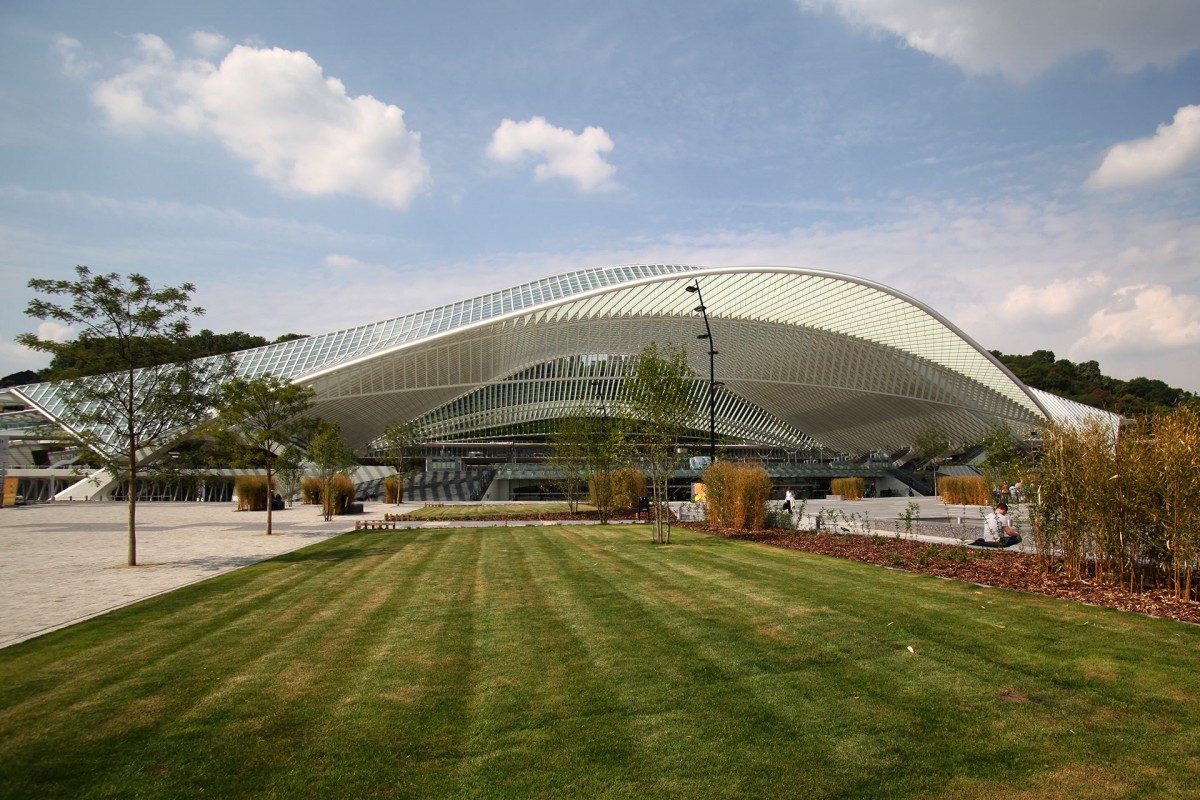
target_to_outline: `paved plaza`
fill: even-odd
[[[265,512],[236,512],[234,503],[143,503],[138,506],[138,567],[126,567],[126,504],[118,502],[57,503],[0,509],[0,647],[11,645],[129,604],[341,534],[353,527],[353,518],[340,517],[326,523],[316,506],[297,506],[273,513],[273,536],[265,536]],[[809,522],[818,511],[839,512],[834,518],[858,531],[864,522],[881,535],[894,535],[905,528],[898,520],[911,501],[917,504],[921,521],[912,538],[950,543],[980,535],[981,517],[978,507],[945,506],[935,498],[881,498],[846,502],[808,501],[804,513]],[[365,503],[363,519],[380,519],[385,512],[407,511],[418,507]],[[473,526],[480,523],[412,523],[409,527]]]
[[[354,524],[342,517],[326,523],[316,506],[298,506],[273,513],[273,535],[265,536],[265,512],[237,512],[234,503],[142,503],[137,507],[138,567],[126,567],[127,506],[120,502],[80,502],[37,505],[0,509],[0,646],[6,646],[140,600],[338,535]]]

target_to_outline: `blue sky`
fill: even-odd
[[[617,263],[776,264],[826,269],[881,281],[932,305],[986,347],[1011,353],[1045,348],[1127,379],[1141,374],[1200,392],[1200,4],[1190,0],[763,0],[756,2],[319,2],[96,3],[8,0],[0,9],[0,375],[46,363],[12,341],[39,323],[24,316],[30,277],[71,277],[73,266],[146,275],[159,285],[193,282],[206,313],[197,326],[262,334],[319,333],[421,309],[571,269]]]

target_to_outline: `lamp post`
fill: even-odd
[[[702,314],[706,332],[695,337],[701,340],[707,340],[709,347],[708,352],[710,364],[710,373],[708,385],[708,403],[710,423],[709,459],[711,463],[715,462],[716,446],[715,421],[715,388],[717,384],[715,380],[715,356],[719,353],[715,349],[710,326],[698,279],[695,279],[694,283],[685,287],[687,292],[696,294],[699,304],[694,310]]]

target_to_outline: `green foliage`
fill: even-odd
[[[294,444],[288,444],[278,453],[274,465],[280,488],[290,504],[292,500],[300,490],[304,469],[305,454],[301,448]]]
[[[1019,478],[1025,456],[1020,444],[1008,426],[998,421],[992,421],[979,442],[986,452],[982,465],[986,473],[986,479],[993,485],[1010,486]],[[983,504],[991,501],[984,498]]]
[[[1071,577],[1092,576],[1135,590],[1164,586],[1182,600],[1200,600],[1200,413],[1187,404],[1171,410],[1140,419],[1116,436],[1113,430],[1093,421],[1080,428],[1049,426],[1043,434],[1042,445],[1027,482],[1035,542],[1047,569],[1054,565],[1053,558],[1061,554],[1064,571]]]
[[[377,441],[376,446],[384,459],[394,466],[399,476],[398,491],[389,494],[387,502],[401,503],[403,496],[404,477],[413,473],[420,457],[424,440],[422,429],[416,422],[411,420],[387,426]],[[385,493],[389,490],[385,484]]]
[[[930,426],[919,433],[913,442],[913,452],[917,462],[925,464],[926,470],[930,468],[950,451],[951,443],[947,435],[940,429],[935,426]]]
[[[586,490],[602,524],[607,522],[616,505],[614,491],[616,487],[611,478],[618,465],[627,455],[626,421],[603,414],[573,414],[560,419],[558,428],[551,437],[551,454],[548,460],[558,475],[558,484],[573,511],[577,510],[582,494]]]
[[[654,342],[642,350],[635,364],[632,376],[623,383],[622,405],[627,416],[638,424],[630,442],[634,455],[649,471],[652,501],[655,509],[655,542],[669,544],[670,534],[668,499],[668,483],[671,472],[681,461],[677,446],[688,425],[695,418],[695,410],[690,403],[690,392],[693,374],[687,364],[684,349],[669,345],[661,349]]]
[[[325,519],[329,521],[335,513],[341,513],[338,509],[335,483],[338,475],[344,475],[353,471],[357,465],[357,459],[342,438],[340,428],[336,423],[321,419],[315,423],[313,436],[308,445],[307,451],[309,458],[317,469],[320,493]]]
[[[376,443],[376,447],[384,460],[393,465],[400,475],[406,475],[413,472],[420,457],[424,438],[422,428],[414,421],[410,420],[386,426]]]
[[[570,414],[560,419],[558,428],[550,436],[547,462],[556,475],[554,482],[564,495],[572,513],[577,512],[583,490],[587,482],[587,454],[589,441],[597,427],[596,419],[588,415]]]
[[[1127,381],[1105,376],[1095,360],[1076,364],[1066,359],[1058,359],[1052,351],[1038,350],[1029,355],[1006,355],[993,350],[992,354],[1008,367],[1018,378],[1028,385],[1083,403],[1132,417],[1174,406],[1195,397],[1191,392],[1169,386],[1163,381],[1140,377]]]
[[[218,413],[214,423],[218,438],[235,457],[243,463],[266,468],[269,484],[276,461],[284,449],[305,435],[312,428],[312,421],[303,416],[312,406],[315,391],[266,373],[254,378],[233,377],[222,386],[218,396]],[[272,507],[267,503],[266,534],[272,534]]]
[[[263,337],[238,331],[220,334],[207,329],[203,329],[197,333],[184,336],[175,343],[180,352],[179,358],[196,359],[227,354],[306,337],[299,334],[286,334],[271,342]],[[108,336],[95,336],[77,341],[70,347],[55,353],[48,367],[36,380],[56,380],[67,376],[76,377],[85,375],[100,374],[103,354],[117,344],[118,337]]]
[[[203,309],[190,305],[194,284],[155,289],[143,275],[93,274],[86,266],[78,266],[75,280],[32,279],[28,287],[48,296],[65,298],[63,304],[40,297],[29,302],[26,315],[67,325],[78,334],[75,339],[61,343],[26,332],[16,340],[29,348],[70,359],[72,366],[59,369],[55,377],[68,380],[57,387],[65,409],[60,416],[67,445],[81,449],[84,462],[98,464],[123,483],[129,506],[127,564],[136,565],[136,507],[139,482],[146,473],[170,469],[166,461],[155,465],[144,453],[159,448],[206,418],[217,386],[233,372],[228,359],[193,360],[187,344],[191,318],[203,314]]]

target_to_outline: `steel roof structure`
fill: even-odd
[[[236,353],[237,372],[246,378],[270,372],[316,390],[315,413],[339,424],[350,446],[366,447],[391,423],[417,419],[428,438],[470,439],[615,401],[629,362],[649,343],[682,345],[695,372],[696,429],[707,430],[708,342],[695,338],[704,330],[687,285],[701,282],[716,350],[718,436],[797,449],[819,446],[847,454],[898,450],[911,445],[922,432],[935,427],[957,442],[976,441],[992,421],[1000,421],[1022,434],[1049,420],[1102,412],[1029,389],[987,351],[929,306],[878,283],[822,270],[778,266],[706,267],[673,264],[643,264],[584,269],[388,320]],[[54,421],[64,408],[57,384],[35,384],[10,390]]]

